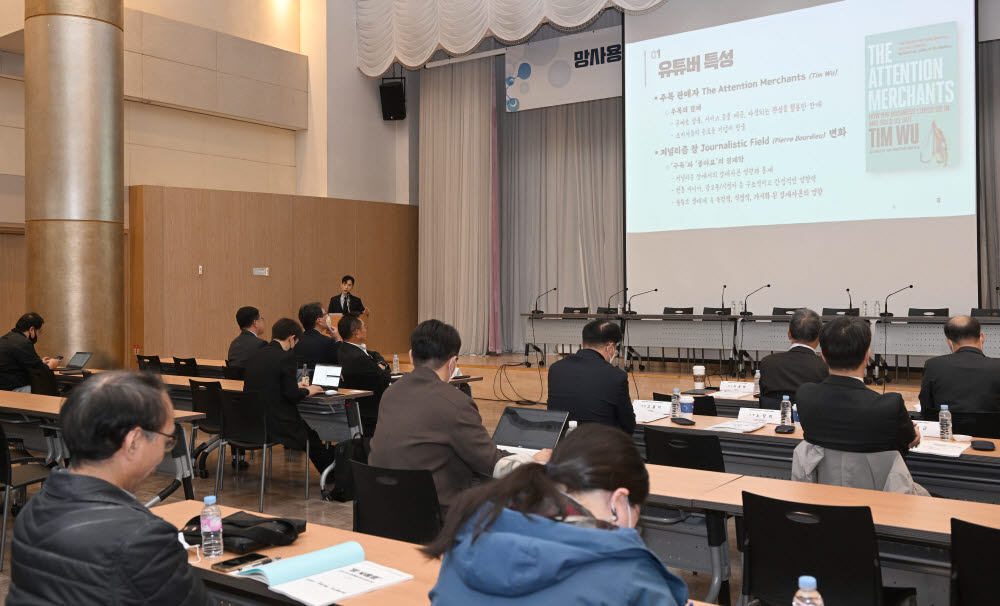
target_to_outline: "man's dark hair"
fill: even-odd
[[[792,340],[799,342],[811,343],[819,337],[823,324],[819,315],[812,310],[805,308],[795,309],[790,321],[789,330]]]
[[[842,370],[851,370],[857,368],[863,363],[871,342],[871,330],[868,322],[858,317],[849,317],[843,316],[826,323],[823,327],[820,334],[820,344],[823,356],[831,369]]]
[[[355,278],[351,275],[348,274],[343,276],[341,282],[343,284],[347,283],[349,280],[352,284],[355,283]]]
[[[236,314],[236,320],[240,329],[245,330],[252,326],[260,317],[260,313],[257,308],[250,306],[244,306],[239,309]]]
[[[422,366],[434,369],[439,369],[452,357],[458,355],[461,348],[461,339],[457,330],[452,326],[435,319],[431,319],[420,323],[411,334],[410,341],[412,356],[412,362],[415,367]]]
[[[44,323],[44,319],[38,314],[33,312],[29,312],[21,316],[17,321],[14,330],[17,332],[25,333],[31,328],[40,329]]]
[[[127,371],[112,371],[92,376],[73,389],[61,409],[60,418],[63,438],[72,455],[72,464],[103,461],[113,456],[121,447],[125,436],[136,427],[151,432],[160,432],[168,419],[168,408],[164,401],[165,389],[159,377],[151,373]]]
[[[359,314],[344,314],[338,322],[337,329],[342,339],[346,340],[352,337],[355,333],[361,329],[362,325],[362,321]]]
[[[276,321],[272,327],[271,335],[273,340],[283,340],[291,336],[295,336],[297,338],[301,338],[303,331],[302,327],[294,320],[289,318],[281,318]]]
[[[582,333],[582,345],[585,347],[596,347],[603,346],[610,343],[616,344],[622,341],[622,331],[620,325],[615,321],[604,319],[595,319],[584,326]]]
[[[325,311],[320,302],[313,302],[302,305],[299,309],[298,314],[299,321],[304,330],[309,330],[314,328],[317,320],[325,315]]]
[[[954,343],[960,343],[972,341],[978,341],[981,335],[981,327],[979,321],[975,318],[967,316],[957,316],[952,318],[945,324],[944,328],[945,336]]]

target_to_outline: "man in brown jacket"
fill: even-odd
[[[470,486],[476,473],[491,476],[497,461],[510,454],[497,448],[483,424],[474,400],[447,382],[456,368],[461,339],[455,328],[437,320],[428,320],[418,325],[411,335],[411,348],[409,355],[415,369],[389,387],[383,395],[378,413],[378,431],[372,439],[369,463],[374,466],[398,469],[426,469],[432,472],[440,504],[445,509],[450,506],[458,493]]]

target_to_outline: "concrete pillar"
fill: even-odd
[[[38,345],[39,353],[71,355],[76,351],[94,351],[93,368],[122,367],[124,347],[124,268],[123,0],[25,0],[25,81],[26,173],[27,311],[39,312],[47,322]]]

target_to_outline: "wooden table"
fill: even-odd
[[[695,500],[703,499],[709,492],[740,479],[742,475],[697,470],[675,467],[647,464],[646,468],[650,478],[650,487],[649,504],[670,507],[688,508],[693,506]]]
[[[349,541],[356,541],[362,545],[368,560],[411,574],[414,579],[373,592],[348,599],[343,603],[353,605],[429,604],[428,594],[438,578],[440,561],[427,558],[419,552],[416,545],[310,523],[305,530],[291,546],[265,548],[256,551],[267,555],[285,558],[310,552]],[[284,604],[300,604],[288,598],[270,591],[264,583],[250,579],[236,577],[211,570],[211,564],[236,555],[227,552],[223,558],[211,560],[204,557],[200,563],[191,562],[208,587],[222,593],[250,594],[257,598]],[[203,505],[195,501],[182,501],[152,508],[152,512],[179,528],[201,511]],[[223,518],[241,510],[221,506]],[[191,549],[189,558],[195,553]]]

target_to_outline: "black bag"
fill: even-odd
[[[293,543],[306,528],[306,521],[301,519],[264,517],[244,512],[238,512],[222,519],[223,545],[225,551],[241,554],[249,553],[261,548],[271,546],[284,546]],[[200,516],[195,516],[182,529],[186,542],[190,545],[201,545]]]
[[[333,472],[334,487],[329,491],[330,498],[340,502],[352,501],[355,495],[352,469],[350,464],[352,460],[367,464],[370,451],[369,439],[360,436],[338,443],[335,447],[335,464]]]

